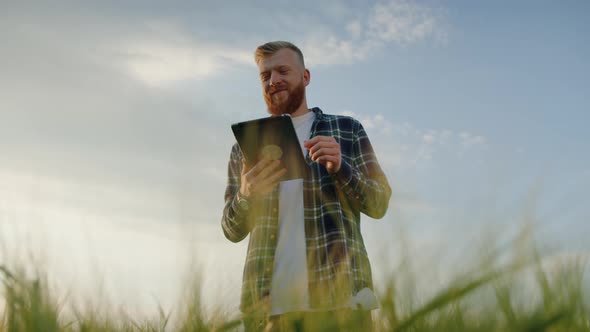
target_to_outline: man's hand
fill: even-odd
[[[333,137],[323,136],[315,136],[315,137],[304,142],[304,147],[309,150],[309,154],[312,160],[325,166],[329,173],[335,173],[339,171],[341,166],[341,149],[339,143]]]
[[[280,160],[272,160],[264,158],[251,168],[247,168],[244,161],[242,161],[241,181],[240,194],[248,198],[253,198],[267,194],[274,189],[279,182],[279,179],[287,172],[286,168],[277,169],[280,164]]]

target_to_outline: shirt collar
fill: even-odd
[[[310,110],[313,111],[316,115],[316,119],[318,120],[322,120],[323,116],[323,113],[319,107],[314,107]]]

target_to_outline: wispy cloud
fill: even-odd
[[[447,33],[445,29],[444,16],[442,10],[419,3],[400,0],[381,1],[371,7],[365,12],[352,19],[343,26],[345,33],[339,34],[336,29],[324,31],[323,34],[312,34],[303,42],[310,64],[321,65],[349,64],[355,62],[365,60],[371,55],[389,44],[407,45],[427,40],[432,40],[437,43],[444,42],[447,38]]]
[[[159,86],[178,81],[194,79],[204,79],[213,75],[218,75],[226,69],[236,65],[253,65],[253,52],[247,49],[217,42],[199,40],[194,38],[180,26],[167,23],[168,24],[150,24],[152,32],[149,36],[130,36],[125,39],[108,46],[111,52],[117,56],[114,60],[119,62],[123,69],[141,81],[153,86]]]
[[[423,129],[407,122],[395,123],[382,114],[362,115],[347,110],[339,113],[359,119],[379,150],[379,158],[386,168],[397,169],[404,169],[416,166],[421,163],[430,163],[436,156],[440,156],[444,153],[445,157],[452,155],[460,157],[471,151],[483,150],[487,148],[487,141],[485,137],[466,131],[455,131],[447,129]]]
[[[433,8],[414,2],[399,0],[392,0],[376,4],[372,9],[369,19],[367,21],[368,37],[384,42],[411,43],[423,40],[429,38],[443,38],[444,34],[441,24],[440,12],[438,12]]]

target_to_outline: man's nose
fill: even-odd
[[[269,85],[271,86],[275,86],[279,80],[278,75],[274,73],[271,73],[271,75],[269,81]]]

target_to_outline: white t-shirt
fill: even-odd
[[[279,224],[277,248],[275,253],[274,268],[270,294],[271,298],[271,315],[275,315],[295,311],[304,311],[309,309],[309,298],[306,253],[304,221],[303,190],[303,179],[298,179],[280,182],[279,195]],[[291,118],[303,152],[306,154],[303,144],[304,140],[308,140],[315,117],[315,112],[309,112],[303,115]]]

